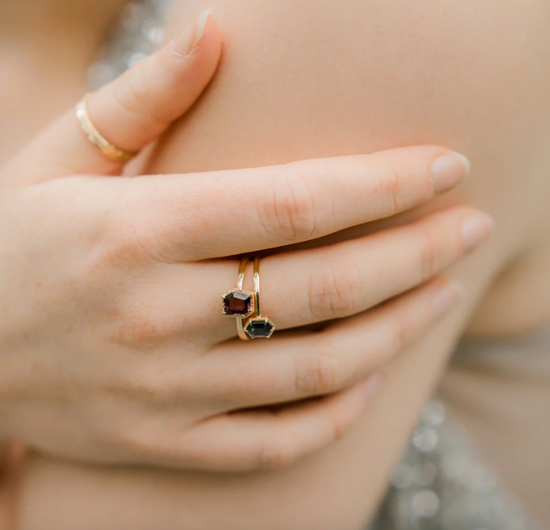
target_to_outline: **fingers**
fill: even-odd
[[[469,207],[455,207],[431,215],[407,225],[382,231],[361,238],[311,250],[282,253],[264,258],[261,269],[262,311],[276,323],[279,329],[301,326],[317,322],[345,317],[364,311],[425,282],[447,268],[485,240],[492,232],[492,221],[487,215]]]
[[[362,312],[422,284],[448,268],[485,240],[492,232],[492,222],[487,215],[469,207],[452,207],[406,225],[385,230],[355,239],[314,249],[281,252],[261,259],[261,310],[277,325],[276,338],[280,330],[346,317]],[[146,290],[135,304],[139,305],[153,298],[158,302],[159,313],[147,317],[155,323],[155,328],[181,329],[184,324],[189,332],[202,334],[210,345],[236,336],[235,319],[222,317],[221,295],[236,286],[238,260],[218,260],[188,265],[172,265],[161,267],[154,291]],[[252,273],[249,267],[244,288],[252,291]]]
[[[321,448],[341,437],[355,421],[378,390],[379,379],[377,378],[337,394],[284,408],[280,410],[259,410],[243,411],[217,417],[204,421],[186,435],[182,444],[182,450],[186,458],[196,467],[207,470],[233,472],[239,472],[286,467],[300,458]]]
[[[394,357],[403,352],[433,326],[438,320],[455,307],[460,300],[460,291],[456,283],[445,278],[439,278],[430,283],[370,311],[344,320],[337,321],[319,332],[282,333],[269,341],[254,341],[245,343],[238,341],[219,345],[205,358],[204,371],[201,375],[202,380],[216,380],[220,383],[210,399],[235,407],[250,407],[296,400],[308,397],[333,393],[354,385],[385,365]]]
[[[316,238],[353,226],[386,217],[411,208],[458,184],[469,168],[463,156],[438,146],[416,146],[389,150],[366,155],[303,161],[282,166],[246,170],[206,173],[198,175],[135,178],[129,185],[129,197],[126,203],[136,209],[137,233],[144,248],[149,248],[167,262],[189,261],[233,255],[286,245]],[[166,244],[159,248],[162,241]]]
[[[187,111],[200,95],[214,74],[220,57],[221,47],[221,36],[215,21],[207,10],[182,35],[166,45],[152,56],[137,64],[116,80],[92,95],[88,103],[90,119],[103,136],[121,150],[135,152],[140,150],[166,130],[169,125]],[[108,160],[86,140],[72,109],[53,124],[13,161],[5,171],[6,175],[19,175],[24,182],[36,182],[73,174],[117,174],[122,170],[122,164]]]

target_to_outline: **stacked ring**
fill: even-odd
[[[245,340],[261,338],[270,338],[273,334],[275,330],[275,326],[271,320],[265,316],[262,316],[260,308],[260,260],[257,256],[254,260],[254,292],[243,290],[245,275],[250,258],[242,258],[239,267],[237,279],[237,287],[228,291],[222,295],[222,315],[236,318],[237,329],[238,335],[241,340]],[[249,318],[253,313],[253,317]]]

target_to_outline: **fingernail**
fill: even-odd
[[[385,377],[384,373],[382,371],[378,371],[372,375],[366,380],[364,388],[366,397],[369,398],[374,397],[379,391],[383,381]]]
[[[491,233],[493,229],[494,223],[492,219],[488,214],[483,213],[479,213],[467,218],[462,225],[462,234],[463,244],[465,252],[469,252],[475,248],[486,239]]]
[[[467,157],[457,152],[452,152],[438,157],[434,162],[432,166],[432,179],[434,189],[438,194],[454,187],[470,172],[471,165]]]
[[[190,54],[196,49],[202,38],[205,30],[208,19],[212,11],[212,7],[209,7],[197,18],[195,28],[195,39],[189,53]]]
[[[208,8],[196,19],[195,23],[186,30],[183,34],[172,41],[171,46],[173,52],[177,57],[179,59],[183,59],[192,55],[201,41],[205,30],[209,15],[211,14],[212,8]]]
[[[457,305],[462,292],[462,286],[458,281],[454,280],[442,287],[434,294],[433,301],[433,310],[435,319],[439,319]]]

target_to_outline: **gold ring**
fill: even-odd
[[[245,274],[250,259],[246,257],[241,259],[238,272],[237,281],[237,287],[228,291],[222,295],[222,315],[236,318],[238,336],[243,340],[248,340],[248,336],[244,333],[243,320],[250,316],[254,311],[254,293],[249,291],[243,290]]]
[[[244,331],[247,337],[251,339],[256,339],[263,338],[267,339],[272,336],[276,328],[272,321],[266,316],[262,316],[261,312],[260,299],[260,258],[255,256],[254,263],[254,300],[255,316],[249,319],[244,327]]]
[[[121,163],[126,163],[138,153],[132,153],[121,150],[108,141],[97,129],[92,122],[88,114],[87,103],[91,94],[87,93],[75,107],[75,111],[77,119],[84,134],[88,141],[100,151],[100,153],[110,160]]]

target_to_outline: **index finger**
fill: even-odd
[[[469,162],[464,156],[439,146],[414,146],[387,150],[371,154],[309,160],[279,166],[188,175],[184,178],[175,175],[135,178],[130,181],[130,196],[126,202],[133,211],[133,237],[138,237],[140,245],[167,262],[191,261],[242,254],[311,240],[357,225],[388,217],[418,205],[457,185],[469,170]],[[128,212],[120,212],[127,218]]]

